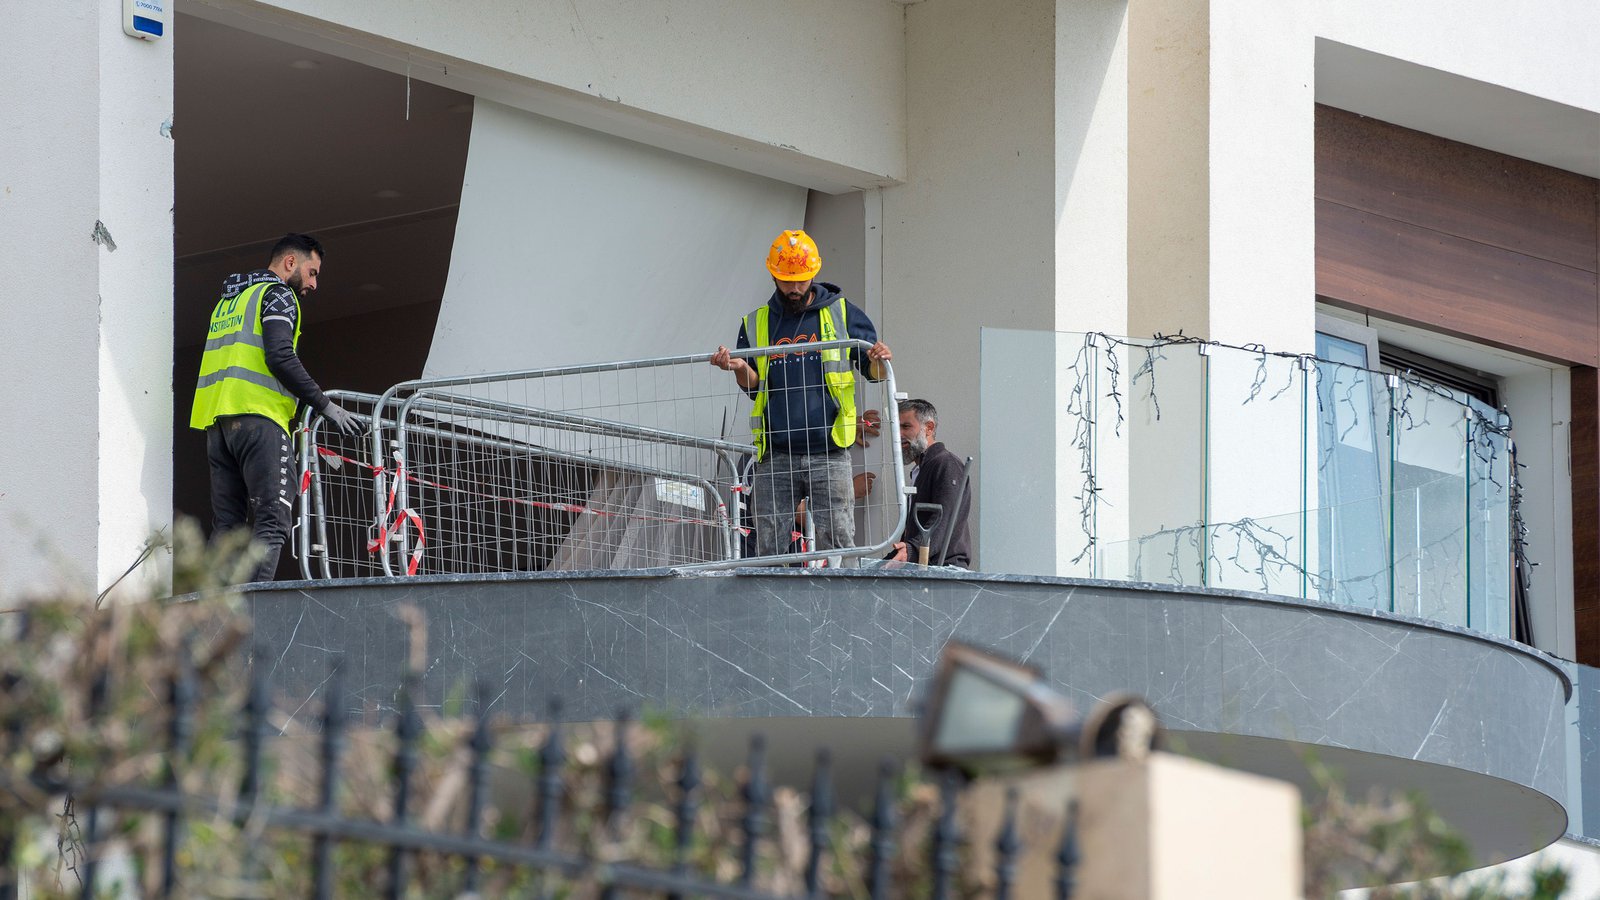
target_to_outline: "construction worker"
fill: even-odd
[[[298,399],[319,412],[347,436],[364,432],[364,423],[329,400],[307,373],[296,354],[300,331],[300,296],[316,290],[322,262],[322,246],[310,235],[287,234],[273,247],[267,268],[228,277],[210,320],[190,424],[206,432],[215,536],[253,522],[253,537],[266,552],[250,580],[269,581],[274,577],[282,545],[288,539],[293,490],[289,434]]]
[[[753,488],[758,556],[773,555],[789,545],[790,523],[800,500],[807,497],[816,528],[816,550],[844,549],[854,545],[853,487],[848,449],[857,438],[856,369],[874,381],[883,378],[882,363],[893,358],[889,346],[878,339],[874,325],[862,310],[846,301],[837,285],[814,280],[822,264],[815,242],[802,229],[782,232],[771,246],[766,264],[776,288],[766,304],[743,317],[737,340],[739,350],[849,338],[873,344],[863,356],[850,349],[771,354],[747,359],[733,357],[725,346],[719,346],[710,363],[734,374],[739,385],[754,399],[751,423],[757,454]]]

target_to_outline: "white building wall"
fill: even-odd
[[[868,286],[869,256],[875,261],[882,256],[878,243],[882,233],[877,222],[868,223],[868,213],[872,208],[882,206],[877,190],[832,195],[813,191],[805,199],[804,228],[816,241],[824,263],[819,279],[838,285],[849,300],[864,310],[875,323],[881,318],[881,285],[876,279]]]
[[[1276,351],[1309,351],[1314,330],[1314,133],[1312,84],[1315,48],[1309,0],[1247,6],[1191,0],[1134,0],[1130,3],[1129,98],[1129,253],[1130,327],[1137,336],[1179,331],[1235,344],[1258,342]]]
[[[480,0],[373,2],[369,0],[191,0],[184,11],[285,39],[554,118],[809,187],[837,191],[886,183],[905,175],[903,6],[890,0],[811,0],[804,4],[741,0],[666,0],[644,4],[626,0]]]
[[[29,17],[30,35],[0,60],[0,101],[11,124],[0,136],[0,246],[0,332],[8,336],[9,348],[0,358],[0,431],[0,596],[13,597],[59,587],[93,591],[106,587],[135,560],[148,537],[171,519],[172,142],[163,131],[172,114],[171,41],[149,43],[123,35],[119,0],[74,0],[39,7]],[[155,577],[152,565],[131,578],[131,585]]]
[[[1128,319],[1128,61],[1127,0],[1057,0],[1055,14],[1056,37],[1053,117],[1055,125],[1055,208],[1054,329],[1125,333]]]
[[[1312,0],[1281,0],[1268,4],[1212,3],[1211,10],[1208,177],[1209,183],[1209,338],[1235,344],[1258,343],[1278,352],[1310,352],[1314,346],[1315,308],[1314,130]]]
[[[99,270],[99,540],[96,585],[103,590],[128,568],[157,530],[169,530],[172,519],[172,434],[174,132],[171,40],[147,42],[130,38],[121,31],[122,3],[103,0],[98,5],[100,59],[99,214],[119,248],[113,253],[101,248]],[[118,587],[136,596],[163,586],[157,566],[145,566]]]
[[[1358,0],[1319,0],[1315,5],[1316,36],[1586,110],[1600,110],[1600,6],[1588,0],[1424,0],[1395,4]]]

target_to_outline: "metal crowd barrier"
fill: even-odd
[[[717,569],[741,565],[849,565],[861,558],[882,555],[905,529],[907,487],[901,462],[892,367],[885,363],[881,382],[856,377],[857,414],[880,410],[881,433],[850,451],[852,474],[872,487],[854,506],[855,538],[848,546],[818,547],[812,502],[797,512],[782,553],[755,556],[750,399],[730,374],[709,365],[709,354],[464,376],[425,378],[399,383],[378,396],[333,390],[329,396],[372,426],[365,439],[347,439],[310,410],[302,418],[297,552],[306,578],[657,568]],[[744,359],[845,348],[864,356],[869,343],[841,340],[736,351]]]

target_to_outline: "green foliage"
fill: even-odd
[[[274,713],[256,813],[238,806],[243,770],[239,731],[249,623],[229,585],[250,569],[257,557],[241,537],[207,545],[191,522],[174,528],[172,582],[183,599],[97,604],[77,597],[46,600],[0,615],[0,795],[0,842],[37,897],[76,896],[85,855],[111,849],[128,862],[142,892],[155,890],[164,835],[162,815],[126,809],[101,811],[101,847],[86,847],[86,805],[107,786],[159,786],[171,770],[195,805],[183,821],[179,858],[180,896],[239,897],[305,896],[312,892],[312,836],[267,823],[260,809],[312,809],[321,783],[318,737],[304,726],[318,714],[314,704],[297,716]],[[484,859],[483,896],[595,897],[613,865],[684,871],[723,882],[735,878],[743,845],[741,788],[749,774],[704,771],[692,840],[679,857],[676,785],[687,746],[682,724],[649,710],[623,737],[637,774],[633,805],[614,818],[606,810],[606,766],[619,740],[612,725],[568,727],[555,849],[594,861],[577,874],[543,873]],[[1465,869],[1470,851],[1418,797],[1349,800],[1335,779],[1323,772],[1323,800],[1306,814],[1306,897],[1330,897],[1336,884],[1410,882],[1420,874]],[[452,833],[465,831],[472,722],[457,716],[466,699],[460,688],[450,691],[440,712],[425,710],[409,818],[416,829]],[[525,846],[538,841],[534,793],[547,726],[501,721],[496,727],[488,811],[478,833],[489,839]],[[376,822],[393,821],[391,771],[397,739],[388,731],[353,727],[338,775],[337,809],[346,818]],[[757,854],[757,888],[800,895],[809,851],[807,796],[782,786],[774,788]],[[909,766],[899,779],[892,881],[899,896],[923,896],[929,889],[928,845],[939,811],[938,790]],[[829,822],[821,869],[825,894],[865,898],[871,831],[860,815],[844,811]],[[1378,900],[1558,900],[1567,886],[1563,871],[1540,870],[1530,891],[1514,895],[1493,881],[1456,879],[1374,890]],[[338,895],[368,897],[385,884],[388,846],[338,841],[331,847]],[[453,897],[461,892],[464,859],[419,852],[410,859],[410,898]],[[198,691],[186,753],[170,754],[168,690],[184,659],[192,660]],[[981,859],[993,836],[971,835],[955,892],[966,897],[993,889],[993,874]],[[414,663],[419,657],[426,623],[410,609]],[[1038,825],[1031,840],[1035,854],[1054,851]]]
[[[43,600],[0,617],[7,652],[0,664],[0,845],[12,848],[10,863],[37,897],[77,896],[87,855],[109,853],[126,861],[143,893],[158,888],[164,815],[101,807],[97,847],[86,846],[87,808],[106,787],[161,785],[170,769],[194,804],[183,820],[178,858],[180,896],[235,897],[303,896],[312,893],[312,836],[268,823],[238,806],[244,766],[240,732],[249,624],[230,585],[252,567],[257,554],[239,537],[207,545],[191,522],[174,528],[172,582],[181,599],[106,604],[74,598]],[[615,818],[605,809],[606,765],[618,742],[613,725],[568,727],[555,849],[595,861],[574,877],[482,860],[483,896],[594,896],[604,886],[608,864],[683,871],[726,882],[736,876],[743,843],[741,787],[747,773],[704,770],[692,840],[680,858],[677,837],[677,783],[686,746],[682,725],[650,712],[623,736],[637,772],[633,805]],[[424,709],[409,819],[416,828],[454,834],[465,830],[472,721],[458,717],[464,692],[452,690],[442,715]],[[534,793],[547,726],[501,721],[495,729],[489,808],[479,834],[525,847],[538,840]],[[293,718],[278,711],[271,719],[260,797],[263,808],[314,809],[321,780],[318,735],[306,731],[315,709]],[[392,822],[394,735],[386,730],[352,727],[339,773],[338,811],[349,819]],[[808,855],[807,798],[796,790],[775,788],[758,854],[758,888],[800,894]],[[901,786],[895,881],[911,890],[926,887],[926,839],[938,807],[934,787],[908,777]],[[842,813],[832,822],[822,868],[827,894],[864,897],[870,828],[859,816]],[[369,896],[386,882],[387,845],[338,841],[331,847],[338,895]],[[408,863],[412,897],[457,897],[466,866],[461,857],[415,853]],[[186,753],[171,754],[169,689],[185,658],[192,659],[197,694]],[[419,644],[425,625],[413,609],[407,619]]]
[[[1305,898],[1312,900],[1334,897],[1340,888],[1355,884],[1376,885],[1369,891],[1369,900],[1559,900],[1565,893],[1568,877],[1561,868],[1542,867],[1534,873],[1532,888],[1524,892],[1507,886],[1503,877],[1470,874],[1431,878],[1439,872],[1463,873],[1475,865],[1470,846],[1417,792],[1395,797],[1375,791],[1360,800],[1351,800],[1339,778],[1315,760],[1310,762],[1319,800],[1303,810]]]

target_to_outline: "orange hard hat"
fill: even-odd
[[[821,262],[820,254],[814,241],[802,230],[785,230],[772,243],[767,260],[767,268],[773,277],[782,281],[798,282],[812,280],[820,272]]]

